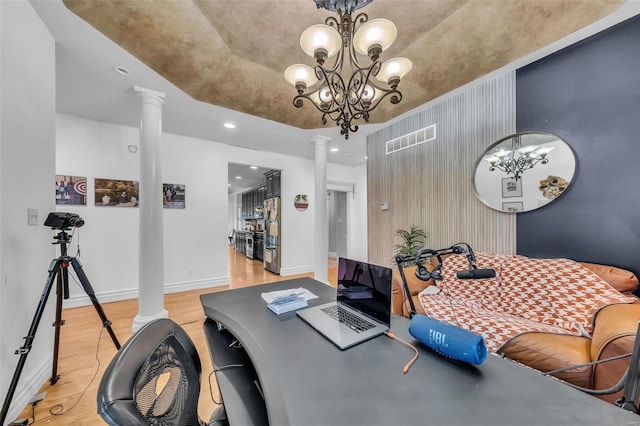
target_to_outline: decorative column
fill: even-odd
[[[161,143],[162,129],[162,111],[166,94],[135,86],[133,87],[141,103],[140,136],[140,148],[138,152],[140,156],[139,205],[139,276],[138,313],[134,319],[131,331],[136,332],[145,324],[159,318],[168,318],[168,313],[164,308],[164,273],[163,232],[162,171]]]
[[[315,145],[315,226],[314,271],[315,279],[329,285],[328,276],[328,234],[327,189],[327,146],[331,139],[325,136],[318,135],[311,140]]]

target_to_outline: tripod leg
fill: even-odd
[[[11,382],[0,413],[0,425],[5,424],[7,414],[28,354],[31,350],[33,341],[40,321],[42,317],[47,300],[51,291],[53,282],[60,268],[61,259],[56,259],[50,264],[48,277],[35,314],[30,327],[23,346],[18,349],[15,353],[20,355],[18,363]]]
[[[60,327],[65,323],[62,319],[62,313],[63,295],[67,294],[64,289],[68,287],[68,263],[64,259],[61,263],[61,268],[60,273],[57,274],[56,297],[56,309],[54,326],[55,330],[52,372],[50,380],[50,384],[54,384],[58,381],[60,377],[57,373],[59,351]]]
[[[112,322],[108,320],[101,306],[96,297],[93,289],[86,275],[80,262],[77,258],[73,257],[72,256],[71,261],[72,266],[82,285],[85,292],[89,297],[101,320],[104,326],[107,330],[113,342],[117,349],[121,347],[111,327]]]

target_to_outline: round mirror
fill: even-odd
[[[565,192],[573,180],[575,171],[575,157],[569,145],[558,137],[547,133],[535,132],[523,132],[508,136],[491,145],[476,162],[474,174],[474,187],[477,197],[485,204],[494,209],[506,212],[524,212],[534,210],[555,200]]]

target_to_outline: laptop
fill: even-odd
[[[390,268],[344,258],[338,258],[338,270],[337,293],[336,301],[296,311],[297,315],[334,344],[341,349],[345,349],[382,334],[390,328],[391,308],[392,273]]]

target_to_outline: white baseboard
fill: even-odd
[[[53,359],[52,353],[35,368],[31,369],[23,369],[19,382],[11,402],[10,408],[7,414],[7,420],[12,421],[19,416],[22,411],[29,403],[32,398],[38,393],[40,389],[50,377]]]
[[[229,281],[228,277],[217,278],[184,282],[165,284],[164,289],[165,294],[220,286],[227,285]],[[105,303],[138,298],[138,288],[132,289],[100,292],[94,294],[100,303]],[[91,301],[86,294],[73,296],[63,302],[64,308],[70,308],[91,305]]]
[[[314,267],[313,265],[310,265],[306,266],[290,268],[281,268],[280,273],[281,276],[287,276],[314,272]]]
[[[221,278],[193,281],[178,283],[165,284],[165,294],[170,293],[174,293],[186,291],[195,290],[211,287],[217,287],[221,286],[228,285],[229,281],[229,277],[223,277]]]

